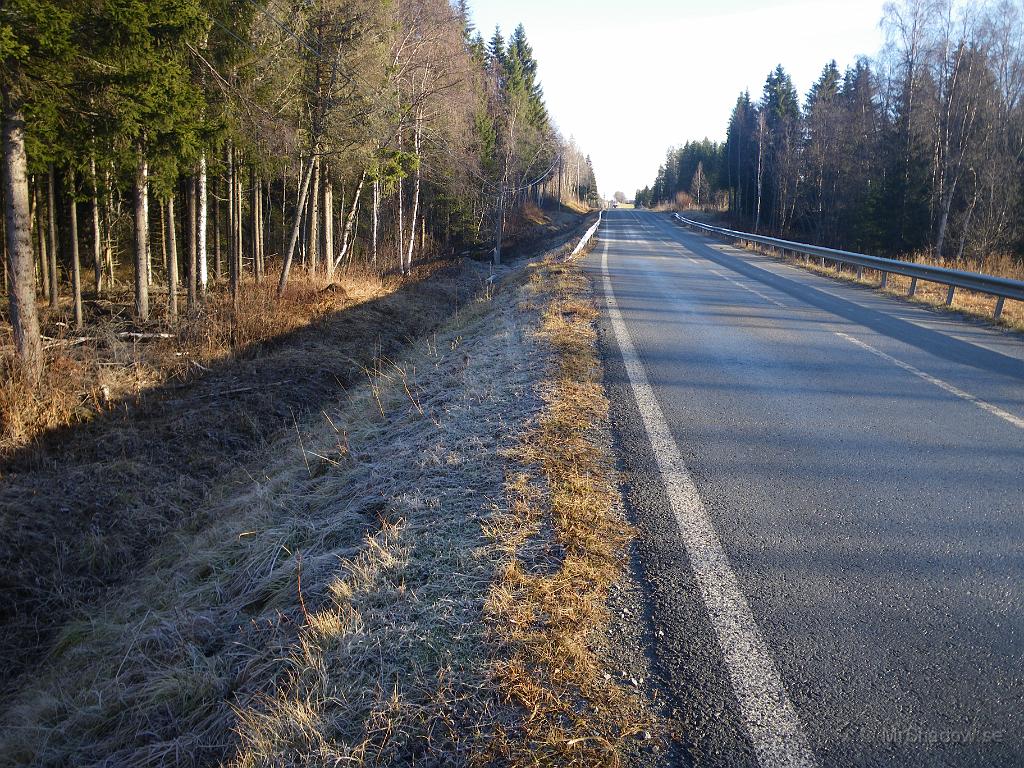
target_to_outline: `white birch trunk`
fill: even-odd
[[[421,175],[420,164],[421,120],[418,113],[414,133],[414,149],[417,159],[417,165],[415,175],[412,210],[411,215],[408,247],[403,272],[411,272],[416,236],[417,221],[421,183]]]
[[[101,250],[101,241],[102,233],[100,221],[100,211],[98,182],[96,170],[95,159],[90,157],[91,198],[92,230],[93,235],[92,240],[94,268],[94,281],[97,294],[101,293],[103,278],[103,266]]]
[[[373,182],[373,189],[371,239],[371,263],[376,266],[378,259],[378,241],[379,219],[380,195],[380,184],[379,179],[375,178]]]
[[[168,197],[166,204],[167,217],[166,222],[166,239],[168,243],[167,262],[168,294],[168,314],[171,319],[176,319],[178,314],[177,298],[178,284],[178,266],[175,217],[174,194]]]
[[[334,266],[335,268],[339,265],[349,252],[350,246],[353,240],[352,236],[354,223],[359,200],[366,180],[367,173],[364,171],[362,175],[355,191],[349,213],[347,218],[343,235],[343,240],[341,250]]]
[[[298,240],[306,201],[312,176],[312,164],[306,171],[305,177],[300,183],[298,189],[298,200],[289,244],[286,252],[278,285],[277,292],[278,298],[282,295],[286,286],[289,272]]]
[[[139,319],[145,321],[149,319],[149,304],[147,275],[148,247],[148,164],[140,149],[137,165],[134,195],[135,217],[135,310]]]
[[[74,176],[72,176],[72,188],[69,195],[68,207],[69,217],[69,241],[71,261],[72,281],[73,314],[76,329],[81,330],[84,323],[82,302],[80,256],[78,237],[78,225],[77,206],[74,189]]]
[[[208,201],[207,168],[205,153],[201,153],[199,164],[198,189],[198,216],[197,220],[198,238],[198,277],[200,296],[205,299],[208,287],[208,263],[207,222]]]

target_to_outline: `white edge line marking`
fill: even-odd
[[[825,274],[821,274],[789,262],[768,256],[763,256],[768,262],[781,268],[796,273],[797,277],[822,278],[820,282],[807,282],[813,289],[837,299],[848,301],[852,300],[850,295],[833,292],[830,288],[845,286],[835,278]],[[858,284],[872,289],[871,298],[880,300],[889,299],[901,302],[895,306],[902,310],[910,313],[899,318],[926,330],[936,330],[928,323],[938,323],[940,318],[930,317],[917,317],[915,311],[920,311],[922,306],[903,301],[900,295],[887,293],[867,284]],[[745,259],[759,256],[761,254],[744,250],[729,244],[712,241],[705,235],[687,231],[688,234],[704,238],[706,246],[723,252],[727,252],[737,258]],[[949,327],[942,331],[963,342],[990,351],[1002,354],[999,348],[967,335],[966,329],[959,327]],[[948,318],[941,318],[942,323],[948,322]],[[796,307],[787,307],[791,309],[801,309]]]
[[[771,303],[779,307],[785,307],[784,304],[764,294],[759,291],[741,283],[727,275],[715,272],[721,277],[740,288],[750,292]]]
[[[916,376],[957,397],[973,404],[979,408],[990,413],[1020,429],[1024,429],[1024,419],[1006,411],[971,394],[943,380],[931,375],[876,348],[844,332],[836,331],[836,335]]]
[[[713,268],[709,268],[710,272],[744,290],[749,292],[774,305],[781,308],[788,308],[787,305],[749,286],[744,284],[725,274]],[[656,228],[652,228],[662,243],[673,247],[682,249],[684,252],[688,250],[685,245],[673,240],[666,239],[658,233]],[[689,257],[694,264],[698,263],[694,258]],[[616,242],[614,239],[609,242]]]
[[[798,717],[786,691],[777,667],[763,639],[690,473],[673,438],[617,304],[608,269],[608,243],[602,239],[602,267],[604,291],[612,327],[645,429],[656,459],[669,501],[680,530],[696,580],[716,634],[741,712],[742,720],[762,768],[813,767],[816,761],[800,726]]]

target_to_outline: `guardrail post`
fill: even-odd
[[[917,282],[917,277],[912,277],[910,287],[908,293],[908,298],[914,297],[916,292]]]
[[[880,285],[880,289],[884,290],[887,286],[888,280],[888,272],[883,272],[881,281]]]
[[[1005,297],[999,296],[995,307],[994,314],[994,320],[999,320],[1002,313]]]
[[[858,265],[857,267],[856,274],[856,278],[859,282],[862,279],[863,275],[863,267],[862,267]]]
[[[946,305],[951,306],[952,304],[956,287],[955,285],[950,285],[948,289],[946,300]]]

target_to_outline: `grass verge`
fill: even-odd
[[[511,453],[518,467],[508,475],[509,511],[489,524],[489,534],[501,554],[497,577],[487,597],[486,613],[491,639],[502,649],[493,674],[498,688],[523,716],[499,726],[485,753],[488,759],[518,765],[617,765],[628,741],[653,728],[652,717],[642,699],[604,673],[605,661],[594,650],[594,637],[609,625],[607,602],[610,587],[623,575],[631,527],[612,507],[617,491],[609,442],[609,412],[601,381],[596,346],[596,309],[590,297],[590,286],[577,265],[551,256],[535,266],[525,292],[543,306],[540,336],[555,354],[540,388],[542,412]]]
[[[581,276],[552,257],[534,269],[514,271],[496,290],[481,279],[487,270],[438,276],[412,291],[374,301],[276,343],[273,349],[208,374],[188,395],[174,390],[137,424],[130,418],[80,428],[51,468],[37,464],[4,491],[13,530],[62,500],[114,488],[91,515],[69,514],[62,556],[36,563],[40,582],[18,582],[56,604],[97,565],[106,588],[82,593],[54,615],[30,670],[8,679],[0,723],[0,763],[22,765],[244,766],[616,764],[623,744],[649,722],[639,696],[607,677],[591,640],[604,628],[607,588],[622,570],[629,527],[610,510],[615,490],[594,346],[593,314]],[[142,462],[182,468],[150,490]],[[432,329],[426,324],[454,302],[459,311]],[[466,285],[478,286],[475,298],[455,300]],[[283,375],[296,382],[287,388],[269,387]],[[369,350],[377,352],[361,369],[354,362]],[[44,552],[46,541],[22,538]]]

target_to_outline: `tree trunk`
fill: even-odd
[[[558,161],[557,193],[558,201],[558,210],[561,212],[563,188],[563,160],[560,153]]]
[[[71,186],[69,193],[68,209],[69,217],[69,249],[72,277],[73,314],[76,329],[81,330],[84,324],[82,302],[80,256],[78,234],[78,226],[77,203],[75,198],[74,181],[74,174],[72,173],[70,178]]]
[[[312,163],[306,171],[305,179],[301,180],[298,190],[299,193],[290,240],[285,256],[277,290],[277,294],[279,298],[283,295],[294,254],[295,247],[298,241],[306,201],[312,176]]]
[[[763,175],[764,170],[763,165],[764,134],[765,126],[765,120],[762,112],[759,117],[758,146],[757,185],[757,199],[756,206],[755,233],[760,232],[762,205]]]
[[[259,246],[261,274],[265,278],[267,270],[267,236],[269,231],[268,220],[268,210],[272,207],[269,201],[270,183],[269,179],[265,182],[261,179],[258,186],[259,194],[258,202],[259,212],[259,222],[260,226],[259,233]]]
[[[310,200],[310,215],[309,219],[308,238],[309,268],[314,275],[318,270],[319,253],[320,185],[321,185],[320,158],[316,156],[313,160],[313,176]]]
[[[101,294],[103,278],[103,266],[101,248],[102,231],[100,224],[100,211],[98,181],[94,157],[90,159],[91,200],[93,257],[94,267],[94,286],[97,294]]]
[[[145,321],[149,319],[149,304],[147,275],[148,231],[148,164],[140,149],[137,162],[134,195],[135,219],[135,309],[138,319]]]
[[[107,270],[108,284],[108,289],[113,290],[115,286],[113,246],[111,234],[112,230],[113,194],[113,186],[110,179],[111,174],[109,168],[105,173],[105,188],[107,195],[104,210],[104,230],[105,234],[104,243],[104,261]]]
[[[380,195],[380,184],[379,179],[375,178],[373,182],[372,220],[371,249],[371,263],[376,266],[378,259],[378,242]]]
[[[161,200],[158,204],[160,215],[160,239],[162,263],[166,272],[168,263],[167,252],[167,245],[166,206],[165,202]]]
[[[505,187],[505,181],[503,176],[500,184],[498,201],[496,213],[495,230],[495,243],[493,263],[496,265],[501,265],[503,229]]]
[[[255,281],[259,283],[261,276],[261,268],[259,248],[260,229],[259,214],[259,187],[254,168],[250,166],[250,208],[249,217],[251,230],[250,245],[250,253]]]
[[[216,281],[220,281],[222,276],[222,258],[221,235],[221,217],[220,212],[221,208],[219,196],[220,186],[220,181],[216,178],[214,182],[213,221],[214,247],[214,277]]]
[[[404,214],[403,201],[403,186],[402,179],[399,178],[397,184],[397,193],[396,197],[397,213],[397,229],[396,233],[398,262],[401,273],[405,275],[404,262],[404,222],[403,218]]]
[[[414,134],[414,151],[418,162],[415,173],[412,209],[410,220],[410,225],[408,249],[405,259],[404,272],[411,272],[416,238],[417,218],[419,211],[419,203],[421,184],[420,158],[421,130],[421,121],[418,114]]]
[[[356,214],[354,226],[354,234],[350,248],[348,260],[350,264],[355,261],[357,254],[358,236],[359,224],[362,211],[361,203],[358,203],[356,209]]]
[[[188,248],[186,269],[187,289],[187,306],[190,311],[194,310],[197,304],[198,258],[197,205],[197,179],[193,177],[188,177],[185,182],[187,189],[187,218]]]
[[[287,192],[287,174],[283,172],[282,179],[281,214],[281,255],[285,253],[287,246],[287,237],[288,235],[285,223],[287,219],[286,210],[288,197]]]
[[[167,215],[166,228],[166,238],[168,242],[168,267],[167,271],[168,281],[168,314],[172,320],[176,319],[178,314],[177,298],[178,282],[178,265],[176,232],[175,199],[172,193],[168,198],[166,204]]]
[[[936,235],[935,254],[937,258],[942,259],[944,250],[949,218],[953,200],[955,195],[956,185],[955,179],[950,185],[948,191],[940,200],[940,216]]]
[[[236,155],[234,170],[234,190],[235,194],[234,227],[233,239],[234,245],[235,283],[233,287],[233,302],[237,310],[240,295],[241,284],[244,272],[243,257],[243,232],[242,209],[242,167]]]
[[[334,234],[335,219],[333,213],[333,187],[325,171],[324,196],[324,249],[325,263],[333,277],[334,266],[336,263],[335,256],[334,243],[335,239]]]
[[[198,240],[198,287],[201,300],[205,300],[208,287],[208,238],[207,227],[208,193],[207,165],[205,153],[201,153],[199,164],[198,189],[198,211],[197,218]]]
[[[354,194],[350,211],[347,218],[343,235],[342,247],[334,267],[337,267],[345,256],[350,253],[349,249],[352,241],[352,235],[355,217],[362,190],[364,186],[367,174],[364,170]],[[351,257],[348,262],[351,263]]]
[[[9,310],[14,342],[24,375],[30,384],[37,385],[41,377],[44,363],[36,301],[35,272],[31,239],[31,221],[29,215],[29,196],[27,172],[27,160],[24,141],[25,121],[20,106],[13,103],[5,85],[3,92],[3,137],[4,171],[2,175],[4,188],[4,214]]]
[[[261,201],[261,219],[263,222],[263,233],[261,241],[264,261],[264,272],[267,268],[266,262],[268,250],[266,244],[268,240],[272,240],[272,220],[273,212],[272,181],[268,178],[265,187],[265,194]]]
[[[47,246],[47,234],[45,224],[43,220],[42,205],[39,199],[38,189],[33,191],[33,197],[36,199],[35,208],[36,233],[38,241],[39,250],[40,272],[44,297],[48,302],[50,293],[49,270],[49,262]],[[38,188],[38,179],[36,186]]]
[[[144,218],[146,226],[145,251],[145,278],[147,287],[153,285],[152,264],[152,247],[151,234],[149,230],[150,223],[149,210],[148,181],[148,163],[147,166],[147,193],[143,199],[144,212],[145,212]]]
[[[255,185],[256,191],[254,200],[256,205],[255,228],[254,236],[257,240],[257,251],[259,273],[261,280],[266,274],[265,222],[264,195],[263,197],[264,186],[262,178],[258,178]]]
[[[235,220],[235,186],[237,182],[235,175],[233,151],[231,143],[227,144],[227,197],[228,211],[226,244],[228,252],[227,257],[230,287],[230,291],[233,301],[237,303],[239,277],[235,257],[235,241],[236,237]]]
[[[49,266],[50,282],[49,293],[50,307],[55,310],[59,308],[59,275],[57,262],[58,242],[58,235],[56,219],[56,189],[54,165],[49,162],[47,171],[48,185],[48,204]]]

